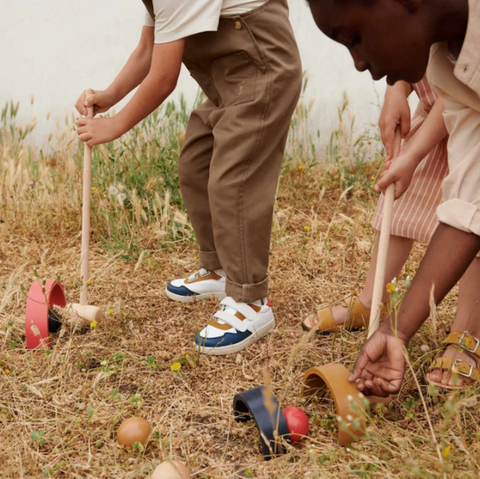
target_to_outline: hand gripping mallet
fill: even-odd
[[[80,296],[80,303],[75,303],[67,305],[67,310],[69,311],[70,319],[77,322],[90,324],[91,322],[101,320],[103,316],[103,312],[100,308],[87,304],[89,272],[89,252],[90,230],[90,213],[91,191],[92,150],[85,141],[84,148],[83,185],[82,225],[81,262],[81,270],[82,286]],[[94,107],[87,107],[87,116],[91,119],[94,115]],[[94,95],[93,90],[88,89],[85,96]]]
[[[350,372],[342,364],[328,364],[308,369],[304,375],[302,392],[302,396],[312,396],[320,392],[324,394],[327,388],[333,397],[335,403],[339,424],[338,441],[341,446],[345,446],[362,437],[365,433],[366,426],[364,398],[359,392],[355,384],[349,382]],[[385,194],[379,243],[369,323],[368,338],[378,329],[381,317],[381,310],[385,280],[385,272],[387,260],[394,200],[395,186],[392,182],[388,187]],[[398,126],[395,132],[394,151],[393,159],[399,155],[401,140],[400,128]],[[385,398],[370,397],[369,402],[385,402]]]
[[[43,345],[49,347],[48,337],[49,332],[56,332],[61,325],[60,315],[56,310],[65,308],[69,320],[76,323],[89,323],[101,320],[103,313],[98,307],[87,305],[87,285],[89,277],[88,266],[89,239],[90,233],[90,207],[92,150],[85,142],[84,153],[83,196],[82,217],[82,235],[81,266],[82,286],[79,304],[75,303],[67,305],[63,288],[60,282],[54,280],[36,281],[30,287],[27,298],[25,322],[27,349],[35,349]],[[88,117],[93,117],[93,107],[88,107]],[[87,90],[87,95],[93,94],[93,90]]]
[[[393,207],[395,199],[395,184],[391,183],[387,188],[384,197],[384,205],[383,205],[381,226],[375,273],[374,284],[370,314],[368,332],[369,339],[378,328],[380,324],[383,296],[385,285],[385,276],[388,257],[388,251],[391,229]],[[399,153],[401,142],[401,134],[400,129],[398,126],[395,131],[394,148],[393,158],[395,159]]]

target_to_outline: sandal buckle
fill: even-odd
[[[478,349],[480,344],[480,340],[477,338],[472,336],[474,338],[475,340],[475,345],[473,349],[468,348],[468,347],[465,342],[466,342],[466,335],[471,336],[468,333],[464,332],[461,336],[458,343],[461,348],[464,349],[469,352],[474,354],[476,353]]]
[[[459,358],[458,358],[454,361],[452,370],[457,374],[467,378],[471,378],[474,368],[471,364],[465,361],[463,361]],[[468,373],[464,373],[458,370],[457,367],[458,363],[464,363],[469,365],[470,369]]]

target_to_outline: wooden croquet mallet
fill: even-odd
[[[339,422],[338,437],[338,445],[345,446],[359,439],[365,434],[366,428],[365,399],[355,384],[349,381],[350,372],[343,365],[333,363],[310,368],[306,371],[303,378],[302,396],[311,396],[329,391],[333,397]],[[372,335],[379,326],[385,279],[385,272],[387,259],[394,199],[395,185],[391,183],[386,191],[382,215],[382,220],[376,266],[369,325],[368,338]],[[397,127],[395,134],[393,159],[397,157],[400,149],[401,136],[399,127]],[[369,397],[367,403],[372,404],[378,402],[389,403],[385,398]]]
[[[83,323],[88,323],[101,320],[103,316],[102,310],[95,306],[87,305],[88,293],[89,267],[90,218],[91,188],[92,152],[92,148],[85,143],[84,148],[83,181],[82,227],[81,260],[81,272],[82,284],[80,296],[80,302],[67,305],[71,320]],[[94,115],[94,107],[87,107],[87,116],[91,119]],[[89,89],[86,92],[86,96],[95,94],[93,90]]]
[[[395,199],[395,184],[393,183],[387,187],[384,197],[384,203],[382,213],[382,217],[375,273],[368,331],[368,338],[370,338],[380,325],[383,296],[385,285],[385,277],[391,228],[393,207]],[[393,159],[397,157],[399,153],[401,144],[401,136],[400,127],[397,126],[395,133]]]
[[[80,303],[66,304],[65,294],[61,282],[54,280],[35,281],[31,286],[27,296],[25,324],[27,349],[35,349],[42,347],[49,347],[48,337],[50,332],[56,332],[61,326],[63,318],[74,324],[90,324],[94,321],[97,322],[102,319],[103,313],[98,307],[87,305],[87,289],[89,276],[88,263],[90,228],[91,167],[92,163],[92,150],[85,142],[84,159],[83,190],[81,267],[82,285]],[[93,118],[93,107],[88,107],[88,116]],[[87,90],[87,95],[93,94],[93,90]]]

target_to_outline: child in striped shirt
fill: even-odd
[[[404,184],[401,192],[397,189],[397,196],[405,192],[394,204],[385,286],[394,278],[399,276],[415,241],[428,242],[437,227],[436,209],[442,200],[441,183],[448,173],[447,143],[448,137],[442,115],[444,108],[443,100],[435,95],[425,76],[420,82],[411,84],[400,80],[393,86],[388,86],[379,122],[382,139],[387,151],[387,166],[392,156],[394,132],[398,123],[404,139],[398,161],[407,163],[415,172],[410,186]],[[347,297],[342,303],[329,307],[319,308],[305,319],[302,325],[305,330],[316,329],[322,333],[329,333],[344,328],[352,331],[368,326],[372,298],[378,246],[378,234],[372,252],[372,260],[363,289],[359,295]],[[383,194],[378,202],[372,226],[380,231],[383,206]],[[421,101],[411,119],[408,97],[414,90]],[[384,303],[388,303],[388,294],[384,286]]]

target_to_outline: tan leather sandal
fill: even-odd
[[[346,298],[342,301],[343,305],[349,308],[349,319],[344,323],[337,323],[334,321],[332,311],[330,307],[316,308],[316,312],[308,316],[302,323],[302,327],[305,331],[309,331],[314,328],[321,334],[330,333],[341,329],[345,329],[352,331],[368,327],[370,313],[370,309],[363,305],[357,296],[351,296]],[[388,313],[389,309],[389,302],[382,307],[382,316]]]
[[[458,332],[451,332],[443,342],[445,346],[441,353],[431,364],[425,377],[428,384],[439,388],[451,390],[460,390],[477,382],[480,377],[480,369],[478,368],[480,363],[480,340],[474,336],[467,332],[460,333]],[[464,386],[453,386],[445,385],[432,381],[429,377],[429,373],[435,369],[447,370],[452,372],[452,378],[458,377],[462,377],[464,381]],[[468,362],[459,358],[454,359],[442,357],[444,353],[449,347],[465,353],[475,362],[475,366]]]

